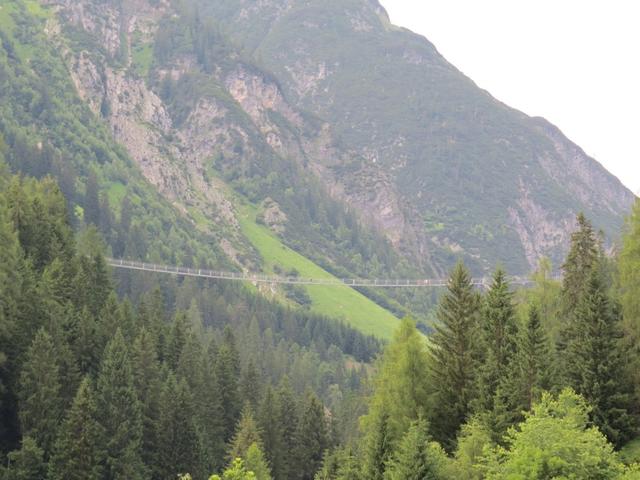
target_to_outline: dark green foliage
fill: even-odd
[[[312,480],[315,474],[321,467],[324,453],[329,445],[329,441],[324,407],[314,394],[308,393],[304,402],[301,407],[300,419],[296,434],[296,443],[295,456],[297,468],[297,472],[294,477],[303,480]]]
[[[513,389],[514,373],[518,342],[518,334],[512,293],[503,270],[498,268],[494,275],[492,284],[485,297],[481,315],[481,332],[484,350],[482,363],[478,374],[479,384],[476,408],[478,412],[486,412],[489,424],[498,440],[504,433],[509,425],[507,413],[514,407],[504,400],[509,392]]]
[[[438,321],[430,338],[433,345],[431,367],[435,396],[430,414],[433,436],[447,448],[452,449],[458,432],[462,424],[467,420],[476,391],[476,380],[480,350],[479,339],[480,334],[478,313],[479,299],[471,284],[470,275],[462,263],[458,263],[451,275],[447,291],[440,300],[438,311]]]
[[[161,394],[157,431],[158,439],[158,445],[156,463],[158,467],[158,478],[165,479],[175,479],[179,473],[199,472],[199,452],[198,437],[194,420],[194,414],[193,397],[184,379],[178,382],[173,374],[169,374]]]
[[[625,373],[625,354],[620,339],[622,334],[619,308],[611,302],[598,272],[592,271],[587,285],[578,302],[575,313],[576,332],[566,352],[566,375],[572,387],[592,406],[591,417],[593,421],[614,445],[620,446],[631,437],[635,425],[634,419],[630,414],[632,403],[632,387]]]
[[[24,364],[20,378],[20,414],[21,428],[24,435],[34,441],[42,450],[47,460],[52,450],[53,444],[63,412],[63,405],[60,393],[61,387],[59,373],[58,360],[52,339],[44,330],[39,330],[34,339],[32,344],[27,353],[27,359]]]
[[[105,437],[97,420],[98,413],[90,381],[86,376],[80,385],[73,403],[60,430],[53,454],[49,464],[49,476],[51,480],[101,480],[103,470]]]
[[[235,344],[235,339],[229,327],[225,329],[223,342],[219,349],[216,359],[216,366],[215,370],[217,383],[217,388],[220,393],[223,422],[223,436],[225,443],[231,439],[239,418],[240,410],[239,382],[240,370],[238,355]]]
[[[141,459],[142,421],[140,406],[134,385],[134,380],[127,346],[119,328],[106,348],[97,382],[97,406],[99,414],[99,420],[104,438],[106,459],[105,472],[106,479],[111,480],[124,479],[135,480],[144,478],[144,466]]]
[[[244,407],[234,435],[230,443],[229,460],[232,461],[236,458],[246,458],[246,454],[252,444],[257,444],[260,448],[262,444],[261,433],[257,424],[254,418],[250,404],[247,402]]]
[[[547,336],[542,325],[539,312],[536,306],[532,306],[529,310],[526,322],[522,328],[519,337],[519,343],[517,361],[517,371],[519,386],[517,393],[521,410],[530,410],[534,400],[538,399],[542,391],[550,387],[550,360]]]
[[[257,424],[260,431],[265,455],[275,478],[283,478],[282,473],[286,456],[283,447],[284,440],[283,435],[283,426],[279,421],[279,405],[277,395],[269,384],[266,389],[258,410],[257,420]]]

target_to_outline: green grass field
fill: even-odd
[[[315,286],[304,286],[312,300],[311,311],[340,319],[364,333],[371,334],[382,339],[390,340],[399,321],[395,316],[360,293],[348,287],[334,286]],[[320,278],[333,278],[335,277],[305,257],[283,244],[267,227],[256,223],[256,207],[245,204],[239,208],[240,223],[243,234],[249,239],[263,257],[266,271],[273,273],[276,264],[284,271],[294,269],[303,277]]]

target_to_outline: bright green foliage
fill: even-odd
[[[352,450],[350,448],[343,450],[340,460],[336,477],[336,480],[358,480],[362,478],[360,472],[360,466],[357,457]]]
[[[455,478],[474,480],[480,480],[484,478],[482,469],[480,464],[486,449],[493,447],[492,434],[483,421],[474,416],[467,424],[463,425],[458,440],[457,448],[455,452],[455,461],[453,467],[455,474]]]
[[[431,429],[435,438],[448,448],[452,448],[460,426],[466,421],[470,411],[470,405],[475,393],[479,351],[478,338],[479,333],[478,322],[478,311],[479,299],[473,288],[470,275],[462,263],[458,263],[451,274],[446,292],[441,298],[438,310],[438,321],[430,338],[431,344],[431,372],[435,396],[430,414]]]
[[[27,359],[23,367],[20,379],[20,420],[24,435],[31,437],[44,452],[47,459],[50,454],[63,411],[60,393],[61,388],[56,353],[52,339],[42,328],[36,335],[27,353]]]
[[[263,452],[258,443],[253,443],[247,450],[244,457],[246,468],[254,473],[257,480],[271,480],[272,478],[271,473]]]
[[[632,399],[632,390],[625,374],[625,356],[620,340],[620,315],[617,307],[611,303],[604,286],[597,271],[593,271],[576,308],[574,320],[577,327],[566,352],[566,375],[571,385],[592,406],[591,419],[616,446],[622,446],[634,429],[634,419],[629,415]]]
[[[426,422],[421,419],[412,423],[399,444],[394,454],[393,458],[389,464],[384,476],[385,480],[435,480],[439,478],[437,473],[438,469],[434,460],[430,456],[429,441]]]
[[[101,428],[97,421],[97,410],[90,380],[86,376],[80,386],[71,408],[61,428],[49,466],[49,475],[51,480],[101,480],[104,458],[103,442],[105,441]]]
[[[429,360],[425,338],[417,331],[414,321],[405,317],[394,336],[394,340],[387,346],[379,363],[373,385],[374,389],[370,403],[369,412],[363,420],[363,424],[366,433],[371,429],[380,415],[388,415],[388,436],[390,444],[394,446],[408,429],[411,423],[419,418],[427,418],[428,392],[428,379],[427,375]]]
[[[8,456],[8,465],[4,478],[14,480],[32,480],[45,478],[46,470],[46,464],[44,460],[44,451],[39,447],[34,439],[30,437],[24,437],[21,450],[11,452]]]
[[[234,460],[229,468],[225,470],[222,476],[215,475],[211,476],[209,480],[257,480],[255,474],[251,471],[247,470],[243,462],[240,458]]]
[[[329,439],[324,407],[314,394],[308,393],[301,409],[301,413],[296,436],[296,441],[295,456],[297,467],[297,472],[294,477],[303,480],[312,480],[315,474],[321,468],[324,452],[329,446]]]
[[[589,427],[589,408],[583,398],[569,389],[565,389],[555,400],[549,393],[543,394],[541,401],[533,407],[532,411],[520,425],[509,432],[509,449],[499,448],[487,461],[487,479],[524,479],[541,480],[555,478],[588,480],[593,479],[613,479],[623,472],[622,466],[613,450],[603,434],[595,427]]]
[[[106,452],[105,480],[136,480],[144,478],[144,469],[140,454],[142,435],[142,421],[139,402],[136,394],[130,360],[124,338],[119,328],[106,348],[97,382],[97,406],[99,414],[99,421],[102,426]]]
[[[179,472],[198,472],[199,449],[196,429],[194,423],[193,399],[185,380],[177,381],[173,374],[169,374],[164,384],[161,395],[159,417],[157,429],[158,445],[156,461],[159,469],[159,478],[174,478]]]
[[[362,473],[364,478],[368,480],[382,480],[386,466],[391,456],[393,447],[390,440],[388,430],[389,418],[385,411],[381,411],[376,417],[372,418],[372,422],[368,427],[365,442]]]
[[[628,362],[629,370],[632,375],[633,382],[636,392],[636,398],[640,400],[640,296],[637,292],[640,292],[640,199],[635,205],[632,213],[628,220],[626,229],[623,239],[623,246],[618,258],[618,272],[617,285],[623,312],[623,325],[625,336],[625,343],[629,348],[630,358]]]
[[[255,421],[250,404],[249,403],[245,403],[236,431],[232,440],[229,455],[230,459],[241,458],[246,458],[247,452],[251,445],[255,444],[259,447],[262,445],[261,434]]]

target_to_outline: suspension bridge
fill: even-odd
[[[299,285],[306,285],[384,288],[429,288],[446,287],[449,279],[441,278],[409,279],[374,279],[352,278],[308,278],[297,276],[270,275],[261,273],[221,271],[165,265],[121,259],[107,258],[107,264],[114,268],[176,275],[181,276],[233,281],[241,281],[253,283]],[[509,276],[508,280],[511,285],[526,286],[533,283],[530,278],[521,276]],[[479,287],[485,287],[491,284],[491,277],[472,278],[472,284]]]

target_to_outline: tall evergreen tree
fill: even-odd
[[[368,480],[383,480],[385,471],[392,454],[392,449],[391,442],[389,438],[388,427],[389,418],[387,412],[382,412],[374,420],[374,424],[370,426],[364,441],[365,441],[363,460],[362,477]]]
[[[283,466],[283,458],[285,453],[283,450],[283,435],[282,426],[279,420],[279,407],[277,398],[270,384],[266,389],[259,408],[257,418],[257,422],[263,441],[265,455],[275,478],[280,479]]]
[[[577,306],[577,304],[588,284],[591,272],[598,264],[601,256],[601,249],[595,232],[592,225],[586,218],[582,212],[577,217],[577,230],[572,234],[570,248],[567,258],[563,266],[563,273],[564,271],[562,294],[563,300],[563,307],[565,316],[570,316]]]
[[[625,357],[620,340],[621,334],[621,326],[619,308],[611,302],[597,270],[593,270],[590,275],[589,282],[576,307],[575,322],[579,327],[575,332],[576,336],[569,345],[566,360],[568,378],[576,392],[583,395],[592,408],[591,416],[594,422],[613,444],[620,446],[626,441],[633,430],[634,422],[630,414],[632,398],[629,382],[625,375]]]
[[[285,377],[282,381],[277,395],[279,411],[278,414],[278,421],[282,430],[282,450],[283,454],[282,463],[276,478],[280,480],[296,478],[296,464],[294,456],[297,444],[297,434],[299,421],[298,410],[295,398],[287,378]]]
[[[261,447],[262,443],[261,437],[261,433],[252,413],[252,409],[249,403],[247,401],[243,409],[241,417],[230,445],[229,459],[232,461],[236,458],[245,458],[247,451],[252,444],[256,444]]]
[[[23,438],[21,449],[8,454],[8,466],[5,474],[3,478],[14,480],[26,480],[43,479],[46,475],[46,463],[44,460],[44,452],[33,438],[27,436]]]
[[[159,466],[159,478],[166,479],[176,478],[179,473],[196,473],[200,471],[198,438],[195,426],[193,422],[194,418],[193,399],[187,384],[183,379],[179,383],[171,372],[164,385],[161,397],[158,427],[158,452],[157,462]]]
[[[134,378],[134,384],[141,408],[142,428],[141,456],[143,461],[153,474],[157,472],[157,466],[158,437],[159,433],[157,425],[160,409],[161,384],[159,367],[154,339],[144,326],[135,340],[132,348],[131,361]]]
[[[396,452],[385,473],[385,480],[438,480],[437,469],[429,455],[427,428],[426,422],[422,420],[418,420],[413,422],[399,444]]]
[[[324,453],[329,445],[329,441],[327,427],[327,422],[324,411],[324,407],[314,394],[308,393],[304,404],[303,404],[296,436],[297,444],[295,452],[297,465],[297,477],[301,480],[313,480],[315,473],[321,468]]]
[[[224,332],[223,341],[217,353],[215,373],[221,398],[223,425],[223,437],[226,442],[230,440],[235,430],[236,425],[240,412],[239,381],[240,372],[239,357],[235,344],[235,339],[231,331],[228,326]]]
[[[134,381],[128,352],[122,332],[118,329],[106,348],[97,383],[97,401],[99,416],[99,421],[102,427],[105,440],[106,453],[105,480],[136,480],[144,478],[144,467],[140,454],[142,435],[142,422],[139,402],[134,385]]]
[[[60,430],[49,466],[49,476],[51,480],[102,480],[103,446],[104,438],[101,432],[101,428],[97,421],[97,409],[90,381],[86,376],[80,385],[73,403]]]
[[[249,446],[244,456],[246,467],[247,469],[255,474],[256,480],[271,480],[272,478],[270,470],[264,454],[258,443],[254,443]]]
[[[519,336],[519,344],[517,362],[517,370],[519,386],[518,392],[520,405],[523,410],[530,410],[534,400],[537,400],[543,390],[550,388],[550,373],[548,340],[542,325],[538,308],[534,305],[530,307],[527,320]]]
[[[244,371],[242,376],[240,388],[242,397],[244,401],[248,401],[254,410],[257,408],[261,394],[260,376],[254,362],[253,358],[250,358]]]
[[[462,263],[458,263],[451,274],[446,292],[441,299],[438,310],[438,322],[434,327],[434,332],[431,336],[431,371],[435,393],[435,397],[430,414],[432,431],[435,438],[448,449],[452,450],[459,428],[467,419],[471,408],[470,404],[475,395],[476,377],[478,365],[478,351],[479,321],[478,316],[479,298],[472,285],[469,273]]]
[[[61,387],[55,347],[49,334],[41,328],[36,335],[27,353],[27,359],[23,367],[20,379],[20,418],[23,436],[28,436],[35,440],[39,447],[43,449],[46,459],[50,455],[63,411],[62,400],[60,396]]]

